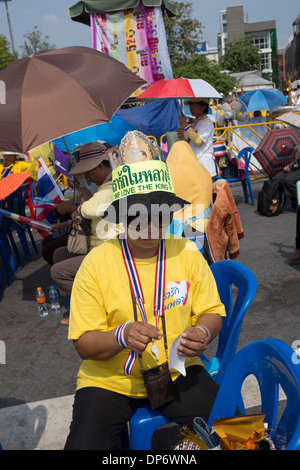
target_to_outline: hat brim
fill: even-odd
[[[126,217],[128,215],[133,216],[137,216],[141,213],[148,213],[152,210],[156,210],[159,205],[159,212],[175,212],[181,209],[185,206],[191,204],[191,203],[171,193],[164,191],[155,191],[153,192],[133,195],[116,200],[108,207],[103,217],[106,221],[118,224],[122,222]]]
[[[189,99],[184,101],[185,106],[186,105],[189,105],[191,103],[195,103],[204,102],[208,104],[209,104],[209,102],[208,98],[189,98]]]
[[[81,175],[99,166],[102,161],[107,160],[109,161],[109,157],[107,153],[105,152],[104,154],[99,157],[96,157],[89,160],[81,160],[75,165],[73,169],[69,171],[69,175],[73,176],[80,175]]]

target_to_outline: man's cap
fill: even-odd
[[[102,161],[106,160],[110,161],[108,153],[110,149],[108,149],[105,145],[98,142],[91,142],[82,146],[80,150],[79,157],[79,162],[75,165],[73,169],[69,171],[69,174],[73,176],[83,174],[97,167]]]

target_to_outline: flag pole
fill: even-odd
[[[1,209],[0,210],[0,214],[4,216],[8,217],[17,221],[22,222],[28,225],[32,225],[35,228],[45,229],[47,232],[51,233],[49,229],[51,228],[51,225],[46,223],[34,220],[24,216]]]

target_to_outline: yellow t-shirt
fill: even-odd
[[[128,278],[119,241],[115,238],[96,248],[85,257],[75,278],[72,291],[69,332],[69,339],[78,339],[83,333],[94,330],[105,331],[114,329],[128,320],[134,321],[133,309]],[[164,307],[168,345],[169,350],[174,340],[189,326],[193,326],[200,315],[208,313],[215,313],[225,316],[225,309],[220,300],[215,281],[208,265],[193,242],[183,239],[172,239],[166,239],[166,269]],[[78,373],[77,389],[90,386],[100,387],[122,394],[139,397],[146,396],[138,358],[135,364],[131,376],[127,376],[124,371],[124,364],[130,350],[125,349],[107,361],[84,360]],[[135,259],[145,299],[145,308],[148,322],[156,326],[153,310],[154,298],[154,284],[156,265],[156,257],[148,259]],[[158,365],[150,350],[151,342],[142,355],[143,369],[147,370]],[[166,362],[163,339],[155,342],[159,349],[159,363]],[[202,363],[198,356],[186,359],[185,366]],[[171,370],[173,380],[179,375],[179,371]],[[139,321],[142,321],[137,308]],[[162,332],[161,321],[159,327]]]
[[[31,177],[36,180],[37,178],[38,165],[36,161],[34,160],[30,163],[20,160],[21,161],[16,161],[14,165],[10,165],[11,171],[13,173],[31,172]],[[3,163],[1,163],[0,166],[0,180],[1,180],[4,167]]]

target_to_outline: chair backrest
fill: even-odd
[[[216,355],[219,362],[219,370],[216,382],[220,384],[226,368],[236,353],[237,345],[244,316],[247,310],[251,304],[256,294],[257,286],[257,281],[255,276],[249,268],[236,261],[230,260],[225,260],[214,263],[210,267],[216,281],[221,300],[225,307],[226,311],[226,316],[223,320],[223,325],[218,338],[218,345]]]
[[[254,148],[252,147],[244,147],[239,153],[237,157],[239,161],[242,158],[240,157],[244,157],[245,163],[245,173],[244,178],[247,178],[249,175],[249,166],[251,157],[254,150]]]
[[[238,352],[226,370],[208,421],[209,426],[216,419],[233,416],[235,415],[236,407],[241,399],[241,391],[243,383],[247,376],[252,375],[256,377],[261,392],[261,411],[266,414],[265,421],[268,425],[268,432],[278,450],[300,450],[300,358],[292,348],[281,340],[270,338],[257,340],[247,345]],[[282,388],[287,398],[287,404],[279,419],[278,414],[279,384]]]

